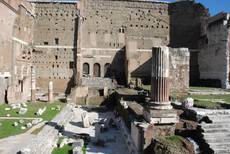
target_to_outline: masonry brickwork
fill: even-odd
[[[201,40],[201,45],[202,47],[198,57],[199,62],[200,78],[206,80],[207,84],[212,84],[213,82],[217,84],[213,85],[216,86],[224,88],[230,88],[229,81],[229,60],[229,49],[230,49],[229,45],[230,39],[229,41],[230,35],[230,14],[225,13],[221,13],[217,15],[212,17],[208,20],[206,25],[207,29],[205,34],[203,40]]]
[[[47,91],[48,84],[52,79],[54,86],[55,92],[64,92],[69,93],[71,88],[74,84],[74,81],[76,69],[76,43],[77,33],[76,35],[77,27],[77,12],[78,12],[76,3],[45,3],[41,2],[39,3],[35,3],[35,10],[34,39],[33,63],[36,68],[37,76],[37,87],[42,91]]]
[[[92,82],[100,80],[100,86],[107,82],[116,81],[119,84],[126,85],[133,79],[139,78],[144,82],[149,82],[151,74],[151,56],[152,47],[157,46],[167,46],[171,47],[170,56],[170,81],[173,91],[187,91],[189,83],[193,83],[201,78],[204,79],[208,78],[220,80],[221,86],[228,89],[229,74],[228,41],[222,42],[224,46],[215,58],[226,59],[218,64],[218,67],[223,67],[217,71],[217,66],[207,66],[207,61],[214,58],[209,53],[212,45],[218,48],[218,40],[229,40],[226,26],[222,26],[223,29],[216,40],[216,46],[213,42],[216,29],[214,24],[210,24],[209,11],[200,4],[193,1],[183,1],[172,3],[132,0],[134,1],[118,0],[84,0],[69,2],[54,2],[39,0],[28,2],[24,0],[17,0],[13,1],[5,0],[0,4],[1,10],[0,18],[1,18],[2,29],[0,33],[0,69],[2,78],[7,88],[2,89],[18,95],[18,98],[27,98],[24,94],[28,95],[27,89],[30,89],[30,68],[33,64],[36,70],[36,89],[43,92],[47,92],[49,80],[54,83],[54,93],[69,93],[75,85],[80,86],[90,83],[93,87],[99,85]],[[203,44],[206,37],[209,40],[208,45]],[[17,96],[9,95],[9,99]]]
[[[5,86],[1,86],[1,91],[3,92],[5,91],[4,97],[8,98],[4,100],[10,103],[14,103],[14,102],[27,100],[29,94],[30,86],[30,77],[31,55],[32,53],[31,46],[33,38],[33,21],[34,17],[33,12],[33,5],[23,0],[17,0],[15,1],[3,1],[0,3],[1,11],[0,15],[1,21],[0,44],[0,75],[1,79]]]

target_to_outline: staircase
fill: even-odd
[[[214,152],[216,154],[230,154],[230,111],[228,110],[222,110],[220,111],[216,111],[218,112],[208,114],[207,117],[213,122],[211,123],[207,123],[203,122],[200,124],[201,128],[203,131],[203,136],[206,142]]]

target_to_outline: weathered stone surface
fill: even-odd
[[[162,47],[154,47],[153,50],[152,55],[153,53],[152,62],[152,67],[151,86],[151,99],[152,99],[148,104],[150,108],[155,109],[172,109],[171,102],[170,104],[169,97],[169,93],[170,89],[169,84],[169,75],[170,77],[169,70],[169,48],[167,47]]]
[[[54,82],[50,81],[48,87],[48,102],[53,102],[54,101],[53,90],[53,83]]]
[[[174,110],[157,110],[149,109],[151,110],[145,109],[144,112],[144,116],[147,121],[153,124],[170,124],[177,123],[179,120],[177,114],[178,113]]]
[[[108,87],[110,89],[114,88],[114,86],[111,79],[107,78],[98,78],[100,77],[87,78],[83,77],[85,78],[82,78],[82,85],[88,87],[92,87],[97,88],[104,89],[104,87]]]
[[[88,118],[90,118],[88,114],[86,113],[88,112],[85,112],[81,114],[83,127],[86,128],[90,127],[91,126],[90,121],[90,119]]]
[[[230,39],[229,26],[227,23],[230,21],[229,14],[221,13],[211,18],[210,18],[207,23],[206,28],[207,29],[205,35],[206,36],[202,41],[202,48],[199,54],[198,58],[199,62],[200,78],[203,79],[207,80],[208,84],[211,84],[215,86],[220,86],[223,88],[228,88],[230,87],[229,82],[229,54],[228,52],[230,48],[229,43],[230,45]]]
[[[82,149],[84,145],[84,141],[81,139],[79,140],[78,140],[75,142],[74,142],[72,146],[73,146],[73,154],[83,154],[83,153]]]
[[[58,133],[59,131],[54,127],[57,126],[65,125],[72,119],[73,115],[72,106],[70,105],[66,105],[62,110],[53,120],[46,125],[44,127],[32,140],[30,144],[26,145],[24,148],[30,149],[31,153],[36,154],[48,154],[52,153],[52,151],[58,139]],[[23,147],[22,148],[23,150]]]
[[[18,113],[23,115],[24,114],[29,110],[26,108],[20,108],[20,109]]]
[[[187,109],[193,107],[194,103],[194,99],[189,97],[187,98],[182,102],[182,106]]]

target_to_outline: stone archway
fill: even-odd
[[[104,66],[104,77],[111,77],[111,72],[110,63],[106,63]]]
[[[90,65],[88,63],[84,63],[83,66],[83,77],[84,75],[87,76],[90,74]]]
[[[93,69],[93,76],[96,77],[100,77],[101,75],[101,68],[99,63],[95,63]]]

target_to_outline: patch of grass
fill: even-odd
[[[182,142],[183,138],[181,136],[173,135],[171,136],[159,137],[157,140],[163,144],[164,146],[168,146],[172,148],[173,146],[173,148],[177,148],[182,146]]]
[[[189,153],[186,148],[184,144],[183,137],[175,135],[171,136],[161,137],[156,140],[157,141],[155,147],[154,146],[154,151],[155,153],[159,153],[161,154],[165,153],[170,154],[168,153],[181,154],[187,154]]]
[[[20,124],[19,122],[18,126],[13,126],[14,122],[18,122],[20,120],[0,120],[1,125],[0,128],[0,138],[4,138],[6,137],[15,135],[26,132],[29,128],[27,128],[24,130],[21,129],[21,126],[25,126],[26,124],[27,123],[32,121],[26,120],[25,119],[23,124]]]
[[[26,114],[22,115],[18,114],[19,110],[19,109],[12,110],[12,109],[9,111],[5,111],[5,108],[9,108],[9,105],[6,104],[0,105],[0,117],[5,117],[7,113],[11,115],[11,117],[24,117],[39,118],[43,118],[43,120],[50,121],[56,114],[60,112],[61,111],[55,110],[51,110],[51,108],[59,106],[62,108],[64,107],[65,103],[64,103],[57,101],[53,103],[40,102],[32,103],[27,103],[27,108],[28,110]],[[45,107],[47,108],[43,115],[41,116],[37,116],[36,113],[37,112],[39,108],[43,108]]]
[[[220,89],[220,88],[206,87],[200,87],[193,86],[189,87],[190,92],[191,91],[198,90],[208,90],[206,91],[211,90]]]
[[[82,150],[83,154],[86,154],[87,148],[87,146],[85,144],[82,148]]]
[[[143,85],[139,88],[141,88],[145,90],[151,91],[151,85]]]
[[[72,154],[73,147],[71,146],[73,145],[68,144],[66,145],[61,148],[54,148],[54,151],[53,149],[52,154]]]
[[[177,143],[181,142],[182,138],[183,137],[176,135],[172,135],[174,136],[166,136],[165,139],[169,141],[175,142],[179,142]]]
[[[5,111],[5,108],[10,108],[10,106],[6,104],[0,105],[0,117],[4,117],[8,114],[10,114],[12,118],[13,117],[21,117],[40,118],[44,118],[42,119],[46,121],[50,121],[61,111],[57,110],[51,110],[51,108],[57,108],[58,105],[59,107],[60,105],[61,109],[65,106],[65,104],[58,101],[57,101],[53,103],[40,102],[34,103],[27,103],[27,108],[28,110],[26,114],[22,115],[18,114],[19,109],[12,110],[12,109],[9,111]],[[13,126],[14,121],[15,122],[19,122],[19,120],[15,120],[0,120],[0,122],[2,125],[0,127],[0,138],[2,138],[10,136],[15,135],[26,132],[29,129],[21,130],[21,126],[23,126],[27,123],[32,121],[30,120],[23,120],[26,121],[22,124],[20,124],[16,127]],[[45,107],[47,108],[43,115],[41,116],[36,115],[36,111],[37,112],[39,108],[43,108]],[[32,133],[35,134],[36,134],[40,132],[40,130],[44,127],[42,127],[37,129]]]
[[[230,106],[230,95],[191,95],[190,98],[191,96],[194,100],[194,106],[202,108],[213,109],[218,109],[229,108]],[[220,102],[220,100],[224,101],[225,102]]]
[[[132,89],[126,88],[120,88],[116,91],[120,94],[123,95],[137,95],[137,91]]]

